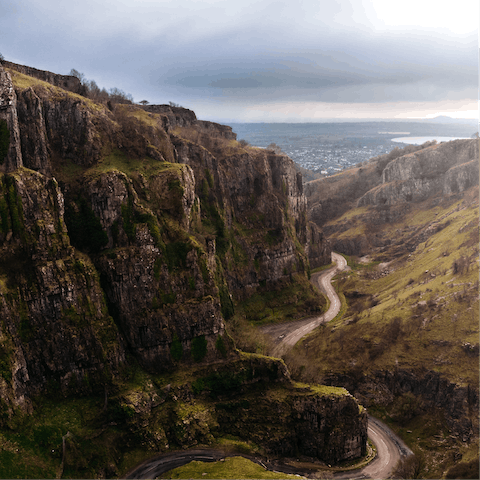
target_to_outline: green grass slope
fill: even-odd
[[[460,195],[430,199],[420,204],[409,204],[397,221],[376,226],[377,230],[386,241],[366,257],[348,257],[350,269],[335,278],[336,287],[345,297],[344,315],[321,327],[301,342],[285,359],[293,377],[303,381],[323,383],[329,379],[370,379],[370,391],[377,391],[371,398],[369,410],[391,424],[417,454],[417,478],[477,478],[478,468],[471,473],[471,463],[478,460],[478,411],[467,412],[473,424],[472,435],[467,439],[451,434],[454,418],[446,419],[444,410],[425,407],[421,396],[401,392],[391,398],[381,391],[383,386],[374,384],[379,372],[409,372],[418,379],[428,373],[440,375],[442,381],[449,382],[457,388],[465,388],[478,398],[479,365],[479,229],[478,186]],[[375,215],[375,210],[363,207],[351,210],[329,224],[335,232],[330,239],[358,237],[360,231],[372,232],[368,223]],[[455,477],[454,467],[465,473],[466,477]]]

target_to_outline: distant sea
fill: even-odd
[[[254,146],[265,147],[273,143],[277,145],[300,166],[327,175],[333,174],[376,156],[387,153],[403,144],[421,144],[429,140],[447,141],[459,138],[470,138],[477,131],[476,122],[462,123],[440,123],[429,121],[418,122],[400,121],[377,121],[357,122],[313,123],[230,123],[239,140],[244,139]]]

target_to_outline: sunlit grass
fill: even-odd
[[[138,159],[131,159],[122,152],[117,150],[101,159],[99,163],[89,169],[85,173],[86,176],[93,176],[117,170],[126,174],[126,175],[141,174],[148,178],[160,173],[168,171],[176,172],[181,174],[186,167],[182,164],[158,161],[150,158]]]
[[[348,299],[349,307],[341,318],[311,334],[304,342],[310,352],[316,352],[319,376],[322,372],[347,370],[353,366],[361,366],[365,373],[379,369],[402,368],[424,368],[441,373],[452,381],[462,385],[478,383],[478,358],[469,352],[468,342],[474,349],[478,341],[478,206],[457,201],[446,205],[437,205],[427,212],[421,210],[426,205],[416,205],[400,222],[384,227],[394,235],[403,235],[406,240],[413,227],[418,227],[420,233],[425,232],[425,241],[420,242],[415,250],[384,263],[374,262],[364,266],[355,262],[354,270],[338,275],[339,291],[358,292],[364,296],[356,303]],[[398,331],[391,325],[395,318],[400,327]],[[383,259],[388,258],[388,254],[383,253]]]
[[[10,73],[14,87],[20,90],[24,90],[30,87],[41,87],[57,98],[68,97],[80,101],[80,104],[93,110],[97,113],[106,111],[104,106],[76,93],[68,91],[36,78],[21,73],[13,69],[7,67],[6,70]]]
[[[194,461],[184,466],[179,467],[164,474],[158,478],[167,479],[191,479],[193,478],[218,479],[293,479],[304,478],[296,475],[272,472],[267,470],[261,466],[245,458],[237,456],[238,457],[227,457],[224,461],[214,462],[206,462]]]

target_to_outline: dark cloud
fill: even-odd
[[[136,99],[147,98],[152,102],[221,102],[226,105],[293,101],[346,103],[410,101],[433,102],[444,99],[476,99],[478,88],[478,43],[476,34],[456,35],[446,29],[382,28],[371,1],[345,0],[283,2],[245,0],[241,2],[210,0],[201,2],[190,0],[167,1],[85,0],[77,4],[50,0],[5,0],[0,19],[1,53],[9,60],[66,74],[74,67],[105,88],[117,87],[133,94]]]

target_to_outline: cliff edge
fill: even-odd
[[[110,432],[116,446],[123,454],[140,438],[145,452],[212,442],[215,435],[233,432],[232,419],[218,405],[212,410],[212,396],[199,397],[198,368],[206,379],[219,369],[236,372],[242,354],[235,347],[224,323],[234,314],[236,301],[250,297],[261,288],[271,290],[294,281],[295,275],[308,276],[310,267],[330,262],[330,249],[320,230],[308,221],[301,176],[297,174],[291,159],[275,152],[240,145],[230,127],[197,120],[193,111],[171,106],[96,103],[82,95],[72,79],[8,63],[0,68],[0,392],[3,426],[7,428],[19,420],[20,412],[34,413],[31,422],[39,421],[43,399],[58,397],[66,406],[75,396],[86,399],[104,398],[104,410],[93,407],[96,429]],[[318,424],[308,424],[313,413],[320,419],[330,415],[323,405],[331,396],[311,390],[308,402],[300,397],[280,361],[259,357],[247,362],[252,373],[240,380],[238,394],[245,395],[259,372],[270,366],[275,370],[263,383],[254,382],[257,393],[264,393],[271,404],[270,388],[280,388],[285,401],[275,403],[275,409],[287,408],[277,443],[269,443],[268,450],[283,455],[297,451],[334,462],[364,454],[366,441],[366,412],[361,412],[352,396],[348,396],[349,422],[356,425],[340,437],[337,435],[344,419],[335,415],[322,432],[324,443],[304,443],[304,433],[318,429]],[[179,406],[195,410],[200,401],[212,412],[199,428],[186,428]],[[257,404],[246,400],[241,409],[242,427],[235,423],[240,438],[251,437]],[[256,440],[267,445],[266,419],[256,418]],[[81,471],[92,475],[105,470],[81,470],[76,455],[69,459],[74,476]],[[298,413],[305,422],[292,433],[290,417]],[[65,440],[71,451],[80,448],[77,440]],[[180,391],[166,386],[172,374]],[[192,372],[189,380],[181,379],[182,372]],[[117,434],[108,425],[121,425]],[[111,474],[118,475],[119,459]],[[283,439],[290,437],[289,449]]]

